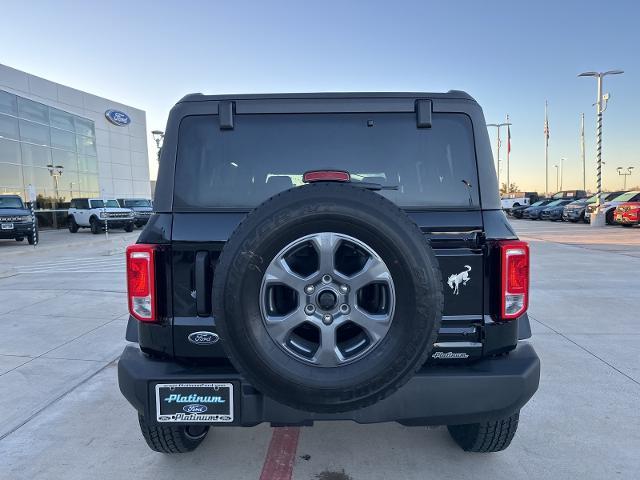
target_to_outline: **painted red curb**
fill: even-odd
[[[275,427],[273,431],[265,460],[259,480],[291,480],[299,437],[300,427]]]

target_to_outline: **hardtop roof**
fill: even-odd
[[[466,92],[459,90],[450,90],[447,92],[331,92],[309,93],[289,93],[235,94],[207,95],[200,93],[187,94],[177,103],[193,102],[216,101],[245,100],[263,100],[267,99],[271,100],[284,99],[344,99],[367,98],[375,99],[392,98],[450,99],[455,100],[467,100],[475,102],[474,98]]]

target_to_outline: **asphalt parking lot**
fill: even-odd
[[[496,454],[471,454],[460,451],[443,428],[410,428],[391,423],[369,426],[344,422],[318,423],[313,427],[287,430],[295,450],[293,473],[295,479],[347,480],[450,478],[534,479],[585,478],[637,478],[640,470],[640,338],[638,300],[640,284],[640,228],[609,227],[597,230],[588,225],[512,220],[520,236],[532,244],[532,285],[530,313],[534,344],[543,362],[540,390],[522,411],[520,428],[510,449]],[[278,452],[268,448],[276,430],[267,426],[213,429],[201,447],[193,453],[170,457],[149,451],[139,432],[135,412],[118,392],[115,363],[125,343],[126,312],[123,245],[134,241],[138,233],[113,232],[109,241],[94,238],[88,233],[43,232],[42,244],[37,248],[0,241],[0,458],[0,479],[190,478],[257,479],[268,462],[278,462]]]

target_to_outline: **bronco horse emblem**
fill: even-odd
[[[460,284],[465,285],[470,279],[469,272],[471,271],[471,267],[469,265],[465,265],[466,270],[460,273],[450,275],[447,281],[449,287],[453,290],[453,294],[458,296],[459,292],[459,288]]]

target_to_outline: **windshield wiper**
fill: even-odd
[[[351,182],[350,185],[356,186],[370,190],[376,191],[383,190],[399,190],[399,185],[388,186],[384,186],[378,183],[368,182]]]

